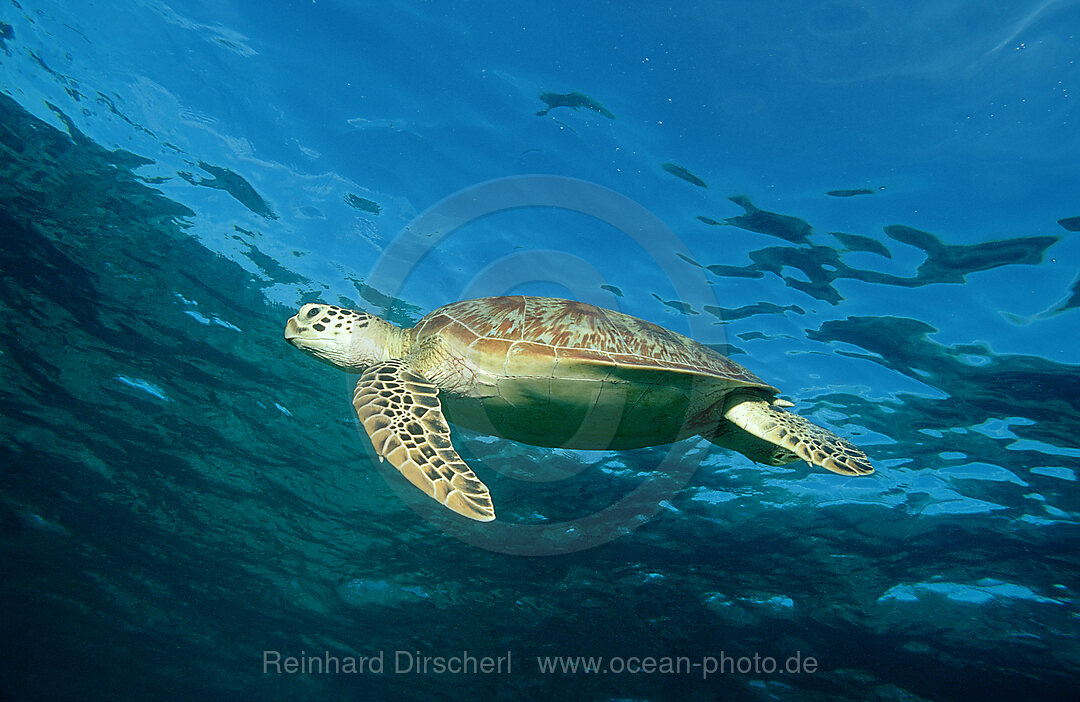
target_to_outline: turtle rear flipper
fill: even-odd
[[[449,427],[442,412],[437,387],[424,377],[408,368],[404,360],[392,360],[370,366],[361,376],[354,394],[353,405],[380,459],[386,459],[411,483],[451,510],[468,518],[484,522],[494,520],[495,516],[489,490],[463,461],[452,446]]]
[[[800,460],[799,456],[783,446],[762,438],[745,430],[731,421],[721,421],[714,431],[702,433],[703,438],[722,448],[735,451],[758,463],[773,466],[782,466]]]
[[[792,452],[802,459],[836,473],[852,476],[873,474],[874,469],[865,453],[852,444],[828,430],[784,409],[759,398],[732,397],[723,416],[748,432]]]

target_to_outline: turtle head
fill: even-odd
[[[286,324],[283,337],[290,344],[320,360],[348,371],[360,372],[369,365],[396,357],[401,353],[402,330],[374,315],[322,303],[305,304]]]

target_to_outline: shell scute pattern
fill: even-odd
[[[580,364],[640,367],[711,376],[774,389],[751,372],[704,345],[652,323],[617,312],[574,301],[515,296],[490,298],[452,303],[436,310],[425,317],[411,330],[414,343],[435,334],[461,349],[479,352],[478,357],[485,359],[509,358],[517,354],[549,356],[554,366],[556,348],[560,362],[564,358]],[[493,342],[517,341],[504,352],[505,345]]]

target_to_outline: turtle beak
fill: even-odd
[[[297,345],[296,340],[301,336],[296,316],[292,316],[287,322],[284,331],[284,337],[287,342],[295,346]]]

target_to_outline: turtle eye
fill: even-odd
[[[321,307],[313,307],[306,315],[306,319],[313,319],[321,314]]]

